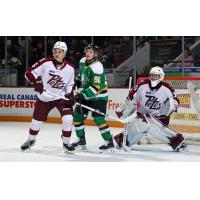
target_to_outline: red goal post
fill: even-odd
[[[173,113],[170,118],[170,127],[181,133],[183,133],[186,139],[186,141],[199,144],[200,140],[200,117],[196,109],[192,100],[191,94],[187,85],[192,83],[195,87],[198,94],[200,94],[200,77],[167,77],[163,80],[172,86],[171,87],[176,91],[177,96],[180,101],[180,104],[177,113]],[[141,82],[143,80],[148,79],[148,77],[142,77],[138,78],[137,83]],[[199,101],[199,106],[200,104],[200,99],[198,99]]]

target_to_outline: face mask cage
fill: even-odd
[[[150,74],[149,77],[150,80],[155,81],[160,79],[161,77],[161,75],[159,74]]]

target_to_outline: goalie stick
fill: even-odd
[[[124,151],[128,151],[129,150],[127,146],[126,147],[127,134],[128,136],[127,129],[128,123],[125,123],[124,126],[123,136],[122,147]],[[129,77],[129,84],[128,91],[130,92],[132,80],[132,77]],[[134,113],[136,113],[135,111]]]
[[[136,112],[133,113],[133,114],[126,118],[122,119],[117,118],[110,115],[102,112],[96,109],[90,107],[83,104],[81,104],[77,102],[74,104],[76,104],[87,109],[91,111],[99,114],[104,116],[115,120],[120,122],[124,124],[130,122],[137,116]],[[69,99],[63,96],[61,96],[50,91],[44,90],[44,92],[45,92],[49,95],[51,95],[58,98],[66,100],[70,100]]]

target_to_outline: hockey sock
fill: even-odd
[[[85,136],[85,127],[83,122],[74,122],[74,123],[76,134],[77,137],[81,137]]]
[[[29,132],[28,140],[35,140],[36,137],[40,129],[41,125],[43,122],[41,121],[37,121],[39,120],[32,119],[31,126]]]
[[[29,140],[35,140],[36,137],[39,131],[35,131],[30,128],[29,131],[28,141]]]
[[[64,115],[62,118],[62,135],[63,143],[68,144],[69,144],[72,130],[73,118],[73,116],[71,115]]]
[[[81,137],[85,136],[85,132],[84,121],[84,115],[80,113],[75,111],[73,115],[74,119],[74,123],[76,134],[77,137]]]
[[[94,120],[99,129],[100,132],[103,138],[103,139],[107,141],[112,139],[112,136],[111,136],[109,127],[107,123],[104,118],[105,117],[94,117]]]
[[[63,142],[63,143],[68,144],[70,143],[70,139],[71,133],[70,131],[70,136],[68,137],[69,136],[64,136],[64,132],[63,134],[63,138],[62,136]]]

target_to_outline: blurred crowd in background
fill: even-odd
[[[112,69],[117,67],[131,56],[133,55],[133,37],[129,36],[93,36],[95,37],[87,36],[45,36],[27,36],[29,37],[21,36],[0,36],[0,69],[18,69],[18,86],[24,85],[24,73],[25,69],[44,57],[51,56],[52,54],[52,48],[55,42],[60,40],[65,41],[68,47],[67,58],[78,69],[78,64],[80,59],[84,56],[84,49],[88,44],[93,43],[99,47],[98,51],[99,59],[103,64],[105,69]],[[136,38],[136,47],[137,51],[145,47],[152,40],[171,40],[169,39],[181,40],[180,36],[138,36]],[[198,37],[193,37],[185,37],[185,50],[184,54],[185,60],[185,67],[190,66],[190,67],[195,66],[195,60],[190,50],[192,44],[200,38]],[[173,66],[181,67],[181,62],[177,61]]]
[[[28,37],[28,48],[29,66],[36,62],[43,57],[52,55],[52,48],[55,42],[59,40],[65,41],[68,47],[67,58],[71,62],[78,67],[79,60],[83,57],[84,47],[91,43],[91,37],[61,37],[51,36],[46,38],[47,43],[46,52],[45,51],[45,41],[44,37]],[[124,36],[126,37],[94,37],[94,42],[99,48],[99,60],[103,63],[105,68],[112,68],[117,66],[125,60],[131,55],[133,50],[132,37]],[[7,37],[7,62],[10,67],[18,65],[22,65],[25,61],[26,57],[26,51],[25,44],[26,46],[26,41],[25,37]],[[0,54],[1,66],[5,66],[5,38],[0,36],[0,43],[1,49]]]

